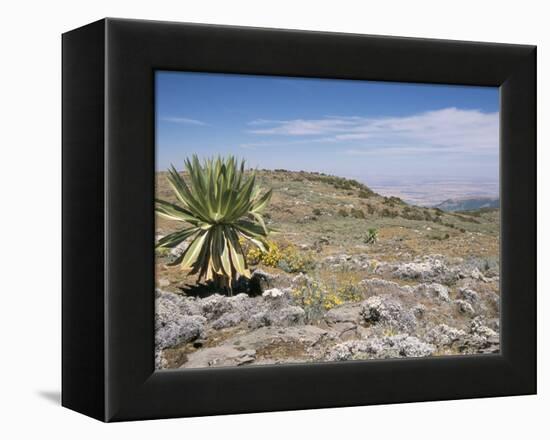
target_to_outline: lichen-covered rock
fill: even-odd
[[[432,280],[441,276],[448,272],[448,269],[442,259],[437,256],[429,256],[421,261],[407,262],[398,264],[393,271],[394,276],[404,279],[409,279],[427,281]]]
[[[343,361],[348,360],[371,359],[409,357],[423,357],[432,355],[435,351],[436,347],[430,344],[423,342],[417,338],[406,334],[400,334],[395,336],[383,337],[373,337],[368,339],[348,341],[330,348],[326,356],[326,360],[331,361]]]
[[[348,263],[352,260],[351,256],[347,254],[340,254],[338,255],[332,255],[327,257],[322,261],[325,263],[331,266],[337,266]]]
[[[423,304],[418,304],[411,309],[411,311],[415,317],[415,318],[419,319],[423,319],[425,317],[427,309]]]
[[[256,295],[260,294],[266,290],[274,286],[275,282],[279,279],[279,275],[275,275],[257,268],[252,274],[250,279],[248,281],[248,290],[250,294]]]
[[[200,308],[194,301],[179,295],[157,289],[155,301],[155,345],[157,349],[160,349],[192,341],[205,336],[205,329],[206,319],[199,314]]]
[[[197,315],[189,316],[184,315],[177,317],[173,317],[166,319],[167,314],[162,318],[157,314],[155,334],[155,346],[160,349],[170,347],[195,340],[204,337],[206,318]]]
[[[466,336],[466,332],[446,325],[447,324],[440,324],[433,328],[426,334],[425,339],[428,342],[433,344],[437,346],[448,346]]]
[[[415,287],[414,292],[421,295],[444,302],[448,302],[450,301],[448,289],[444,286],[438,283],[431,283],[429,284],[421,284]]]
[[[414,260],[397,263],[385,263],[381,264],[376,268],[376,272],[388,274],[401,279],[414,280],[426,282],[435,282],[447,284],[454,282],[463,277],[464,275],[459,267],[447,265],[443,256],[439,255],[429,255]]]
[[[416,320],[413,314],[404,308],[399,301],[387,296],[373,296],[362,303],[361,315],[366,323],[373,325],[380,324],[402,331],[411,331],[416,325]]]
[[[468,316],[473,316],[475,315],[475,311],[472,305],[468,302],[464,300],[455,300],[454,303],[461,314]]]
[[[276,288],[271,289],[267,290],[261,295],[265,298],[268,299],[277,299],[282,297],[285,296],[285,292],[280,289]]]
[[[361,317],[361,312],[362,308],[361,304],[355,303],[349,303],[330,309],[324,316],[324,320],[329,323],[345,322],[349,322],[358,323]]]
[[[219,330],[227,328],[236,326],[242,322],[244,317],[242,313],[238,312],[230,312],[224,314],[214,321],[211,325],[213,329]]]
[[[301,307],[289,305],[275,308],[268,308],[264,311],[251,316],[249,323],[249,328],[257,328],[265,326],[281,326],[283,327],[288,326],[303,325],[305,322],[305,312]]]
[[[358,334],[357,330],[359,321],[361,320],[361,311],[362,307],[361,304],[355,303],[345,304],[334,308],[330,310],[324,315],[322,323],[329,329],[335,332],[340,340],[347,340],[351,338],[356,338]]]
[[[159,348],[155,348],[155,369],[163,369],[168,367],[168,364],[166,360],[163,355],[163,351]]]
[[[160,289],[155,289],[155,309],[157,313],[170,313],[186,315],[201,315],[201,308],[199,303],[195,298],[191,298],[170,292],[164,291]]]
[[[489,281],[477,267],[471,271],[470,276],[471,278],[484,282],[489,282]]]
[[[229,301],[228,297],[218,294],[214,294],[209,296],[201,301],[201,305],[202,313],[208,320],[214,320],[233,309],[232,305]]]
[[[458,293],[459,293],[460,298],[464,299],[470,303],[475,303],[479,302],[480,298],[480,294],[475,291],[471,289],[467,288],[460,288]]]
[[[474,318],[471,322],[470,326],[471,332],[479,335],[486,338],[493,338],[499,335],[489,327],[485,325],[485,322],[483,318],[478,316]]]
[[[290,305],[291,301],[291,289],[283,289],[273,288],[265,291],[262,295],[262,299],[264,300],[265,306],[267,309],[272,308],[281,308]]]
[[[413,287],[406,285],[407,286],[402,286],[395,282],[382,279],[379,278],[363,279],[359,284],[365,289],[365,293],[369,295],[399,295],[403,294],[405,295],[413,293]]]
[[[459,351],[464,354],[475,354],[498,353],[500,349],[500,340],[499,335],[497,332],[486,325],[484,318],[477,316],[471,321],[470,328],[470,333],[458,341],[455,345]]]

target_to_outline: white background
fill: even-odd
[[[161,439],[166,438],[263,438],[378,438],[438,439],[493,438],[542,438],[548,431],[549,382],[544,370],[548,368],[548,320],[543,314],[548,311],[546,267],[549,260],[545,250],[550,243],[545,224],[550,180],[548,176],[549,62],[546,51],[549,45],[548,16],[542,1],[487,2],[479,1],[340,1],[334,2],[286,0],[252,1],[129,1],[23,1],[1,3],[0,74],[1,149],[0,174],[1,207],[0,248],[1,299],[0,304],[0,437],[8,439],[37,437]],[[124,423],[106,425],[60,407],[58,402],[60,386],[60,232],[61,33],[106,16],[393,35],[534,44],[538,45],[539,209],[539,395],[535,396],[410,404]]]

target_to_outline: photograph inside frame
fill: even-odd
[[[155,76],[156,226],[155,249],[155,365],[157,369],[199,368],[487,354],[499,352],[500,303],[499,88],[267,76],[157,71]]]

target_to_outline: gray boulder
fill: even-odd
[[[415,318],[419,319],[423,319],[425,317],[427,309],[423,304],[418,304],[412,308],[411,311],[415,317]]]
[[[192,316],[180,316],[176,318],[162,319],[157,314],[155,337],[155,344],[158,349],[170,347],[205,337],[205,328],[206,320],[204,317],[196,315]]]
[[[292,327],[262,327],[243,334],[238,334],[224,341],[221,346],[202,348],[192,353],[187,355],[187,361],[179,368],[198,368],[220,366],[238,366],[250,364],[259,364],[287,362],[291,360],[298,362],[306,360],[313,360],[323,338],[327,335],[327,331],[313,326],[296,326]]]
[[[219,294],[215,294],[204,298],[201,302],[201,306],[202,314],[209,320],[214,320],[219,318],[225,313],[232,311],[233,307],[230,302],[228,297]]]
[[[439,255],[429,255],[422,258],[418,258],[411,262],[391,263],[385,263],[376,268],[376,273],[389,273],[397,278],[427,282],[435,282],[448,284],[457,280],[463,277],[462,272],[459,267],[452,267],[447,265],[443,256]]]
[[[479,302],[480,296],[477,292],[471,289],[467,288],[460,288],[458,293],[460,298],[469,302],[470,303],[475,303]]]
[[[428,256],[423,259],[412,262],[401,263],[395,266],[393,273],[395,276],[404,279],[410,279],[427,281],[435,279],[445,274],[449,270],[442,259],[437,256]]]
[[[205,329],[206,319],[199,314],[200,308],[195,301],[173,293],[161,291],[157,289],[155,303],[155,343],[157,348],[160,349],[192,341],[198,338],[203,338],[205,334]]]
[[[470,328],[472,333],[476,334],[488,339],[490,338],[494,338],[498,336],[497,332],[487,326],[483,318],[478,316],[473,319],[470,324]]]
[[[400,331],[411,331],[416,325],[416,319],[412,313],[404,308],[400,302],[387,296],[374,296],[364,301],[361,305],[361,315],[366,323],[373,325],[381,324]]]
[[[460,300],[455,300],[454,303],[461,314],[468,316],[473,316],[475,315],[475,311],[472,305],[468,302],[464,300],[458,299]]]
[[[500,349],[500,338],[497,332],[486,325],[484,319],[478,315],[471,321],[470,328],[470,333],[460,340],[456,345],[459,351],[464,354],[477,354],[498,353]]]
[[[321,339],[327,335],[327,331],[315,326],[307,325],[302,326],[282,327],[263,327],[255,329],[251,332],[235,336],[226,341],[226,344],[231,344],[248,349],[258,350],[269,346],[278,345],[285,347],[289,347],[298,344],[304,347],[311,347],[319,343]]]
[[[214,321],[211,325],[213,329],[219,330],[235,326],[239,324],[243,321],[243,314],[239,312],[230,312],[224,314]]]
[[[368,359],[395,358],[406,357],[423,357],[432,355],[435,351],[436,347],[421,341],[417,338],[406,334],[399,334],[399,335],[384,337],[374,337],[363,340],[355,340],[342,343],[330,348],[326,356],[326,360],[331,361],[338,361]]]
[[[413,293],[413,287],[406,285],[407,286],[402,286],[395,282],[382,279],[379,278],[363,279],[359,284],[364,288],[367,295],[400,295],[402,294],[407,295]]]
[[[249,328],[257,328],[267,326],[279,326],[283,327],[301,325],[305,324],[305,312],[301,307],[288,305],[290,306],[286,306],[275,308],[269,308],[264,311],[251,316],[249,323]]]
[[[196,299],[161,290],[162,289],[156,289],[155,294],[155,309],[157,313],[171,313],[176,315],[180,314],[187,315],[199,315],[202,313],[200,304]]]
[[[257,295],[274,286],[275,282],[279,279],[279,276],[267,272],[260,269],[256,269],[252,274],[250,279],[248,281],[248,292],[254,295]]]
[[[210,324],[213,328],[218,330],[239,325],[240,323],[247,322],[255,315],[266,310],[267,306],[266,302],[260,297],[251,298],[246,294],[242,293],[235,296],[229,297],[216,294],[206,298],[201,301],[201,311],[207,318]]]
[[[444,286],[438,283],[432,283],[428,284],[420,284],[414,288],[414,293],[443,302],[448,302],[450,301],[448,289]]]
[[[466,332],[446,325],[447,324],[440,324],[428,331],[425,337],[426,341],[437,346],[449,346],[458,341],[466,336]]]
[[[226,367],[239,366],[251,363],[256,359],[256,350],[241,350],[240,348],[227,345],[222,346],[202,349],[188,355],[188,360],[179,368],[194,368],[217,367]]]
[[[471,278],[484,282],[489,282],[489,279],[485,277],[481,271],[476,267],[471,271],[470,276]]]
[[[346,340],[358,337],[358,324],[361,319],[361,312],[362,308],[361,304],[353,303],[351,304],[345,304],[334,308],[330,310],[324,315],[322,324],[337,334],[340,339]]]

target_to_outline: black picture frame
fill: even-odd
[[[62,405],[103,421],[113,421],[236,413],[529,394],[536,393],[536,46],[451,41],[114,19],[104,19],[62,35],[63,64],[63,180]],[[471,85],[500,86],[501,186],[501,352],[485,355],[186,370],[154,371],[154,348],[154,70],[166,70]]]

